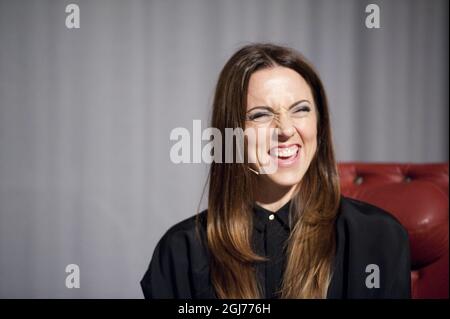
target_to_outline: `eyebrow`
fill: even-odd
[[[268,106],[255,106],[248,110],[247,112],[249,112],[253,110],[258,108],[265,109],[271,111],[273,110],[273,108]],[[309,100],[302,99],[302,100],[297,101],[290,105],[288,109],[290,109],[296,106],[301,103],[306,102],[308,102],[310,104]]]

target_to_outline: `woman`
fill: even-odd
[[[141,283],[145,298],[410,298],[410,260],[407,232],[394,217],[374,206],[341,196],[332,142],[328,109],[324,88],[317,74],[299,53],[289,48],[268,44],[252,44],[242,48],[234,54],[220,73],[213,104],[212,126],[224,133],[225,128],[257,129],[261,133],[253,144],[247,140],[245,163],[211,163],[210,174],[208,209],[177,224],[167,231],[156,247],[149,267]],[[276,171],[265,174],[262,169],[269,164],[276,164]],[[276,140],[277,145],[268,147],[265,140]]]

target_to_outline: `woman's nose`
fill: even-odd
[[[295,130],[292,120],[287,114],[281,114],[277,122],[277,127],[279,130],[279,135],[288,138],[292,136],[294,134]]]

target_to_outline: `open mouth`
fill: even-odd
[[[296,162],[299,157],[299,155],[301,147],[299,144],[291,144],[287,145],[279,145],[269,150],[269,155],[277,161],[278,165],[284,166],[288,166],[291,165]]]

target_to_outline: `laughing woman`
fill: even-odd
[[[277,146],[269,148],[263,143],[246,143],[247,160],[243,163],[226,163],[213,162],[210,167],[208,209],[171,227],[157,244],[149,267],[141,282],[145,298],[410,298],[410,256],[407,232],[393,216],[374,206],[341,196],[331,136],[329,114],[324,88],[317,74],[299,53],[289,48],[268,44],[252,44],[242,48],[231,57],[220,73],[213,104],[212,127],[218,128],[225,137],[225,128],[259,129],[269,139],[276,138]],[[262,173],[265,163],[274,163],[277,168],[273,173]]]

